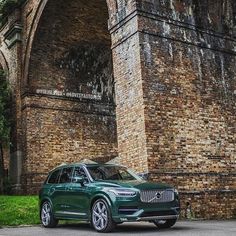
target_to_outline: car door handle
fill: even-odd
[[[49,192],[51,195],[55,192],[55,188],[51,188]]]

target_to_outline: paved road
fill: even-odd
[[[229,221],[179,221],[173,228],[165,230],[158,230],[153,224],[147,223],[129,223],[123,224],[118,226],[114,232],[109,234],[104,234],[98,233],[92,230],[88,224],[84,224],[60,225],[56,228],[52,229],[46,229],[40,226],[34,227],[7,228],[0,229],[0,236],[54,236],[52,235],[61,236],[99,236],[106,235],[106,236],[114,234],[118,236],[120,235],[124,236],[129,235],[142,235],[169,236],[167,235],[174,236],[207,236],[236,236],[236,220]]]

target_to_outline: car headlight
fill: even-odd
[[[132,197],[136,196],[136,192],[132,190],[128,189],[116,188],[118,189],[110,189],[107,191],[113,193],[117,196],[122,197]]]

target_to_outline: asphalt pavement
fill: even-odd
[[[228,221],[181,221],[177,222],[175,226],[170,229],[160,230],[156,228],[153,224],[145,222],[135,223],[125,223],[120,225],[111,233],[98,233],[91,228],[88,224],[81,223],[77,224],[64,224],[57,227],[53,229],[46,229],[40,226],[23,227],[13,228],[0,228],[0,236],[50,236],[54,235],[59,236],[90,236],[115,235],[119,236],[120,235],[124,236],[129,235],[143,235],[147,236],[151,235],[160,236],[204,236],[236,236],[236,220],[230,220]]]

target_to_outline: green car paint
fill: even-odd
[[[152,222],[160,228],[167,228],[174,225],[180,213],[180,209],[178,192],[172,187],[168,185],[145,181],[135,174],[123,166],[103,164],[72,164],[68,165],[63,165],[56,168],[50,172],[39,193],[39,199],[40,215],[43,226],[48,227],[53,227],[57,225],[58,220],[65,219],[82,220],[90,222],[98,232],[107,232],[112,230],[116,224],[125,222],[146,221]]]

